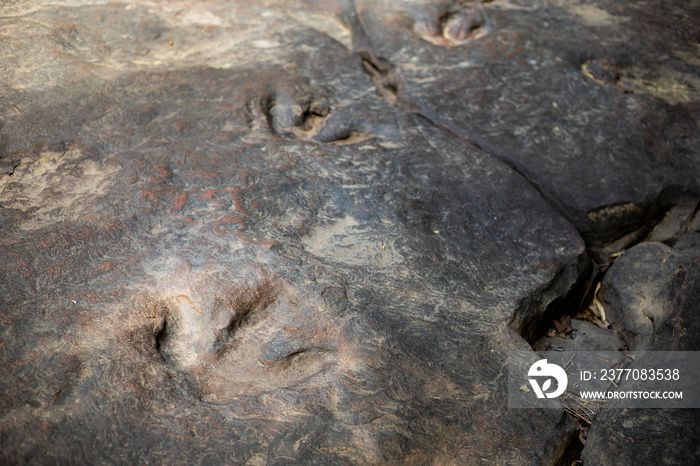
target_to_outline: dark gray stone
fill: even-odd
[[[697,464],[700,459],[700,450],[698,443],[700,432],[697,426],[697,413],[691,409],[616,409],[610,408],[599,415],[588,434],[587,442],[582,454],[583,464],[652,465],[684,465]]]
[[[678,200],[680,201],[668,211],[663,218],[649,235],[646,241],[657,242],[662,242],[673,246],[680,236],[686,233],[691,232],[693,216],[698,208],[698,198],[693,196],[686,196]]]
[[[536,351],[542,351],[553,350],[558,351],[562,350],[567,351],[617,351],[623,349],[624,344],[616,335],[609,331],[584,320],[575,319],[571,319],[571,325],[574,330],[573,335],[568,335],[564,338],[558,336],[541,338],[533,347]]]
[[[623,254],[609,269],[603,281],[599,294],[600,300],[604,303],[607,321],[617,330],[624,334],[630,350],[645,350],[651,347],[659,330],[671,317],[674,311],[673,281],[675,276],[700,256],[700,234],[690,233],[681,237],[673,248],[660,243],[647,242],[639,244]]]
[[[697,444],[700,437],[696,409],[619,409],[613,399],[598,416],[590,429],[582,457],[585,464],[618,464],[623,465],[652,464],[684,465],[700,463],[700,449]],[[700,260],[697,253],[695,258],[685,265],[670,280],[670,300],[667,304],[670,310],[665,322],[657,327],[650,349],[654,351],[698,351],[700,347]],[[645,367],[645,358],[641,357],[634,363],[639,367]],[[622,383],[621,389],[635,388]],[[683,236],[678,243],[685,242]],[[668,386],[672,391],[675,386]]]
[[[700,211],[696,212],[687,230],[689,232],[700,232]]]

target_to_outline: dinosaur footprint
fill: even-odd
[[[414,21],[414,31],[425,40],[439,46],[457,46],[484,36],[490,32],[494,26],[482,9],[477,7],[466,9],[439,4],[422,8],[413,13]]]
[[[202,306],[185,295],[180,295],[160,303],[161,315],[155,330],[155,345],[165,361],[186,374],[194,381],[200,397],[209,402],[224,403],[241,396],[253,395],[295,385],[333,366],[336,356],[329,334],[333,330],[316,316],[304,315],[311,313],[310,309],[300,310],[283,288],[267,282],[253,287],[244,287],[226,296],[216,296],[208,306]]]

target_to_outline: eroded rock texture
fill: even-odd
[[[615,263],[603,281],[608,297],[612,304],[614,324],[626,335],[633,349],[649,349],[653,351],[698,351],[700,341],[698,337],[700,300],[700,233],[690,233],[681,237],[672,249],[656,243],[642,243],[631,249]],[[618,409],[615,401],[611,401],[593,424],[582,457],[586,464],[606,464],[610,463],[631,464],[694,464],[700,461],[700,449],[696,446],[700,433],[696,420],[696,409]],[[646,367],[647,358],[641,357],[633,367]],[[636,389],[633,381],[622,384],[622,389]],[[623,273],[635,261],[634,269]]]
[[[673,7],[656,21],[659,7],[644,3],[595,6],[584,2],[263,2],[119,2],[14,0],[0,5],[0,229],[0,346],[0,450],[4,461],[38,463],[158,462],[192,464],[378,464],[383,463],[556,464],[576,431],[564,410],[508,410],[506,396],[506,354],[540,338],[553,318],[576,311],[598,267],[626,246],[649,237],[651,248],[682,248],[697,221],[698,165],[697,49],[693,49],[693,6]],[[669,20],[686,28],[665,30]]]

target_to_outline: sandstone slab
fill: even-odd
[[[343,42],[309,27],[296,15],[240,3],[139,3],[46,5],[3,18],[2,51],[13,58],[2,77],[2,178],[0,182],[2,353],[0,436],[3,459],[16,462],[128,462],[289,464],[424,462],[541,464],[557,460],[574,430],[564,411],[507,411],[505,366],[508,350],[529,348],[520,335],[540,321],[550,302],[575,284],[584,244],[577,232],[516,170],[438,127],[377,97],[375,84],[362,69],[363,57],[351,53]]]
[[[700,162],[698,151],[700,69],[696,49],[698,2],[660,4],[656,2],[520,1],[471,2],[453,1],[359,1],[329,2],[347,10],[346,22],[353,32],[353,47],[368,54],[369,68],[387,100],[412,111],[492,154],[524,175],[558,210],[575,224],[590,246],[600,247],[626,237],[617,250],[642,239],[667,208],[680,202],[686,191],[697,194]],[[298,2],[317,8],[317,2]]]

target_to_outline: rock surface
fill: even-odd
[[[40,463],[158,462],[192,464],[381,464],[385,463],[556,464],[576,430],[563,410],[508,410],[506,396],[507,354],[530,346],[590,277],[589,246],[603,251],[601,258],[646,237],[670,243],[697,223],[698,174],[696,58],[689,43],[695,5],[671,8],[660,24],[652,20],[652,4],[594,7],[585,3],[500,1],[481,4],[411,1],[127,2],[14,0],[0,5],[0,160],[0,456],[5,462]],[[692,269],[697,234],[679,237],[667,267],[661,258],[669,246],[650,242],[627,251],[610,270],[609,288],[640,278],[623,267],[627,259],[646,263],[680,305],[659,314],[695,329],[694,288],[674,273],[681,262]],[[619,291],[620,320],[643,341],[687,341],[668,328],[639,331],[627,308],[636,295]],[[655,29],[642,41],[630,40],[651,23]],[[669,20],[688,26],[667,33]],[[643,49],[636,62],[624,58]],[[646,71],[659,79],[646,85]]]
[[[671,188],[697,192],[700,175],[698,163],[700,67],[696,49],[698,2],[691,3],[555,1],[438,2],[424,1],[403,2],[359,0],[355,2],[373,53],[394,65],[389,73],[399,101],[447,130],[478,145],[526,176],[560,212],[573,222],[591,246],[602,246],[637,230],[648,231],[649,221],[677,199]]]
[[[695,233],[680,237],[676,248],[665,252],[655,244],[641,244],[630,250],[611,268],[610,273],[619,266],[624,267],[625,256],[641,251],[644,255],[637,266],[642,270],[646,270],[647,274],[637,274],[637,280],[627,281],[629,290],[652,286],[663,289],[654,298],[650,306],[644,306],[637,302],[620,298],[626,304],[617,308],[632,316],[624,321],[636,329],[641,329],[636,340],[636,347],[646,347],[654,351],[698,351],[700,347],[700,257],[699,235]],[[614,400],[607,404],[591,427],[582,456],[584,464],[696,464],[700,461],[700,449],[698,445],[700,434],[695,409],[618,409]],[[641,308],[647,314],[654,317],[654,328],[641,325],[638,312]],[[659,268],[658,253],[663,251],[665,263]],[[644,357],[635,362],[637,367],[647,367]],[[622,384],[621,389],[631,389],[630,384]],[[664,312],[656,312],[660,307]],[[671,390],[677,387],[668,385]],[[650,274],[652,279],[645,280]]]
[[[489,460],[535,464],[556,460],[574,426],[562,412],[505,412],[505,358],[509,350],[528,346],[508,325],[513,318],[536,318],[541,309],[520,306],[526,296],[556,280],[571,286],[584,244],[577,233],[521,176],[487,154],[378,99],[359,58],[328,37],[274,11],[235,4],[137,4],[45,8],[19,19],[8,19],[10,33],[26,42],[14,50],[18,71],[7,78],[10,91],[4,123],[4,159],[13,161],[13,172],[2,179],[4,348],[3,455],[14,461],[45,462],[61,458],[76,462],[129,461],[319,463],[441,460],[472,463]],[[35,55],[40,48],[52,50],[43,63]]]
[[[673,295],[676,291],[673,285],[678,275],[700,256],[700,233],[690,233],[681,237],[673,248],[654,242],[644,242],[632,248],[620,257],[610,269],[603,280],[599,295],[605,304],[607,320],[611,323],[612,327],[624,334],[629,349],[636,351],[651,349],[662,328],[678,311],[674,304],[678,298]],[[662,350],[673,350],[670,346]]]
[[[615,334],[592,323],[584,320],[575,319],[571,319],[571,325],[574,330],[573,335],[566,335],[566,339],[559,336],[549,337],[545,337],[532,346],[537,351],[618,351],[624,348],[624,344]]]

